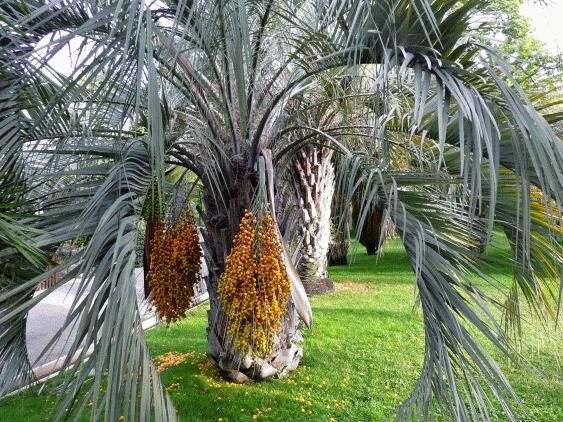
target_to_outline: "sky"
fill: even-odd
[[[535,37],[544,42],[548,50],[552,53],[563,53],[563,0],[548,0],[549,4],[544,6],[527,0],[521,7],[521,13],[530,19],[533,29]]]
[[[545,44],[548,51],[555,54],[559,53],[563,53],[563,0],[545,0],[548,5],[542,5],[536,0],[525,0],[521,8],[521,13],[530,19],[535,36]],[[72,70],[72,66],[69,66],[70,58],[69,49],[76,52],[81,42],[77,40],[72,40],[69,47],[66,48],[50,60],[50,64],[58,71],[69,76]],[[151,7],[158,7],[159,0],[153,0]],[[46,38],[40,45],[47,43]]]

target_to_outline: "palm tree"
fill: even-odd
[[[302,149],[299,155],[293,158],[291,165],[291,171],[299,208],[301,212],[301,233],[302,241],[300,249],[301,256],[297,268],[302,279],[305,290],[309,295],[327,293],[334,290],[334,286],[328,277],[328,252],[330,236],[331,205],[334,189],[334,167],[332,163],[333,150],[326,147],[313,145]]]
[[[331,233],[331,211],[334,194],[334,178],[333,149],[327,144],[326,137],[343,127],[350,125],[348,106],[342,95],[346,93],[339,78],[333,76],[332,79],[319,83],[319,89],[308,91],[306,95],[295,98],[288,105],[293,110],[292,123],[284,130],[289,134],[285,140],[290,145],[306,142],[310,144],[300,148],[299,153],[294,154],[286,169],[295,197],[293,201],[300,212],[300,241],[298,252],[300,256],[297,267],[306,292],[310,295],[327,293],[334,290],[334,286],[328,277],[328,252]],[[320,132],[317,128],[324,128]]]
[[[499,305],[465,275],[472,270],[496,286],[478,267],[487,258],[472,246],[491,234],[497,223],[513,228],[519,253],[514,254],[515,266],[525,265],[518,284],[528,300],[543,308],[559,298],[552,277],[561,267],[561,241],[555,235],[538,238],[539,226],[532,223],[533,207],[542,207],[550,220],[560,210],[563,198],[563,145],[510,78],[510,72],[492,50],[470,39],[470,12],[481,3],[476,0],[459,7],[456,0],[328,1],[170,1],[149,6],[139,0],[55,2],[3,1],[0,31],[2,81],[0,99],[0,167],[1,180],[23,180],[22,202],[13,202],[19,224],[29,229],[26,242],[36,250],[49,251],[82,236],[91,236],[88,245],[51,270],[68,270],[61,283],[79,276],[79,294],[64,326],[77,325],[61,380],[65,392],[55,409],[58,419],[76,402],[80,389],[86,393],[82,407],[92,401],[92,419],[175,419],[174,408],[161,386],[145,343],[132,279],[138,223],[148,191],[164,197],[166,166],[185,167],[200,179],[204,192],[199,210],[204,227],[205,253],[210,269],[209,355],[230,379],[264,378],[296,368],[302,353],[297,315],[310,324],[311,310],[287,247],[283,257],[292,282],[292,297],[272,355],[264,359],[235,351],[226,333],[227,322],[216,290],[244,209],[256,207],[276,213],[275,205],[287,163],[315,144],[332,149],[346,160],[337,183],[346,183],[348,197],[360,197],[364,216],[373,205],[384,210],[384,219],[394,223],[412,263],[426,331],[425,362],[418,385],[401,410],[406,417],[428,416],[437,399],[455,419],[488,418],[489,396],[500,402],[509,419],[514,419],[511,387],[473,331],[508,355],[515,356],[511,344],[487,307]],[[48,274],[19,274],[0,296],[0,344],[10,354],[0,354],[0,394],[8,391],[14,378],[30,372],[21,341],[22,322],[30,308],[50,291],[33,296],[31,292]],[[303,125],[304,102],[293,101],[341,74],[359,80],[371,74],[372,84],[358,83],[351,94],[356,99],[380,98],[379,106],[371,108],[369,125],[339,125],[338,129]],[[396,82],[410,90],[412,103],[405,122],[414,136],[402,143],[421,164],[405,171],[388,158],[395,141],[383,129],[396,108],[387,95]],[[432,167],[416,152],[432,122],[427,115],[435,116],[437,134]],[[2,236],[1,263],[26,255],[13,236]],[[379,153],[370,156],[345,149],[339,139],[357,135]],[[517,180],[518,209],[498,193],[507,180]],[[70,44],[75,54],[65,74],[57,71],[52,65]],[[540,262],[550,262],[549,269],[538,288],[537,269]],[[322,108],[323,97],[307,101],[309,111]],[[545,201],[532,200],[531,186],[540,190]]]
[[[351,245],[350,226],[350,218],[351,216],[349,204],[345,203],[340,194],[337,191],[333,196],[331,208],[336,216],[331,219],[331,234],[329,243],[328,258],[328,262],[330,266],[348,265],[348,253]],[[340,214],[345,216],[343,218],[339,218]]]

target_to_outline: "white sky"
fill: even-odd
[[[552,53],[563,53],[563,0],[548,0],[548,4],[544,6],[536,4],[528,0],[521,6],[521,13],[530,19],[533,29],[535,37],[544,42],[548,50]]]
[[[548,5],[541,5],[536,1],[526,0],[520,9],[522,14],[530,19],[535,36],[545,44],[547,49],[552,53],[563,53],[563,0],[546,0]],[[80,45],[80,41],[75,39],[71,41],[69,46],[66,47],[50,60],[50,64],[58,71],[68,76],[72,72],[71,57],[70,51],[76,52]],[[160,0],[147,0],[152,8],[156,7],[160,5]],[[47,40],[43,40],[39,45],[46,44]]]

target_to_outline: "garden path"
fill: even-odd
[[[33,366],[37,377],[42,378],[57,370],[75,337],[75,327],[68,327],[49,351],[39,358],[42,351],[61,328],[72,304],[75,299],[79,284],[75,280],[71,280],[56,289],[35,306],[28,314],[26,336],[29,359]],[[135,268],[135,285],[138,303],[142,318],[144,329],[156,324],[156,318],[152,308],[144,299],[143,288],[143,268]]]

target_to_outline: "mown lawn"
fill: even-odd
[[[286,378],[242,386],[224,382],[206,359],[206,310],[204,306],[191,312],[185,320],[169,328],[158,327],[146,333],[153,357],[171,353],[177,357],[177,363],[162,372],[163,382],[168,388],[182,421],[249,421],[257,419],[304,421],[385,421],[393,419],[396,407],[404,400],[415,385],[422,363],[424,339],[420,312],[413,308],[415,294],[412,277],[405,253],[397,239],[387,242],[384,257],[368,257],[360,247],[351,266],[330,268],[330,276],[338,284],[336,293],[311,299],[315,319],[313,329],[305,334],[305,354],[299,369]],[[561,332],[544,332],[537,328],[538,324],[528,317],[525,327],[523,354],[538,368],[534,371],[510,364],[502,357],[500,362],[528,411],[525,421],[563,421],[563,383],[558,358],[562,351]],[[0,402],[0,421],[37,421],[46,419],[47,412],[44,407],[54,400],[49,396],[36,397],[30,391]],[[505,266],[497,265],[487,272],[508,284],[511,271]],[[498,241],[497,247],[490,250],[490,255],[504,259],[507,245]]]

